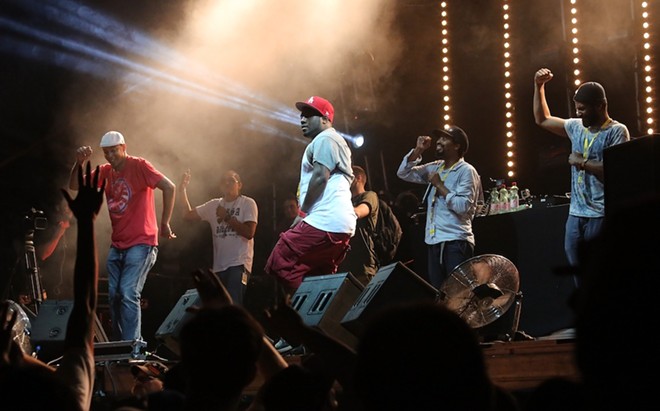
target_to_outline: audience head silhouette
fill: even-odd
[[[487,374],[482,351],[475,333],[459,316],[445,307],[434,303],[416,303],[389,307],[372,317],[359,344],[355,380],[357,394],[366,410],[423,410],[432,409],[455,410],[490,410],[493,403],[495,391]]]
[[[180,337],[182,371],[186,382],[186,397],[187,409],[208,409],[213,406],[219,409],[232,409],[232,405],[237,403],[243,390],[254,378],[257,372],[256,363],[263,347],[263,330],[259,323],[242,308],[234,305],[230,305],[217,308],[203,308],[183,326]]]

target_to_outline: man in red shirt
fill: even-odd
[[[176,238],[170,226],[175,196],[175,184],[145,159],[128,155],[123,135],[116,131],[109,131],[102,137],[100,146],[108,163],[101,165],[99,169],[99,182],[106,180],[105,192],[112,228],[111,245],[106,264],[108,275],[108,295],[114,340],[141,340],[141,317],[140,298],[148,273],[155,263],[158,251],[158,239],[159,229],[156,214],[153,189],[157,188],[163,192],[163,206],[160,228],[160,236],[169,239]],[[69,189],[78,190],[77,167],[88,161],[92,153],[90,145],[77,148],[75,163],[70,176]]]

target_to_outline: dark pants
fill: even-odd
[[[249,278],[250,272],[246,270],[244,266],[240,265],[241,266],[232,266],[223,271],[216,273],[219,278],[231,297],[234,304],[243,306],[243,301]]]
[[[466,240],[454,240],[431,245],[428,246],[428,275],[430,282],[435,288],[439,289],[452,271],[459,265],[474,255],[474,246]]]

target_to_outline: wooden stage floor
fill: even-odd
[[[533,389],[545,380],[555,377],[561,377],[573,380],[579,380],[579,375],[574,356],[575,339],[539,339],[535,340],[507,342],[497,342],[484,344],[484,354],[489,373],[493,382],[499,386],[512,392]]]

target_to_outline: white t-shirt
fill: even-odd
[[[218,224],[216,213],[217,207],[224,207],[231,216],[242,223],[250,221],[258,222],[258,210],[256,202],[250,197],[240,195],[235,201],[227,201],[223,198],[212,199],[196,208],[197,213],[202,219],[210,224],[212,232],[214,254],[212,271],[217,272],[223,271],[232,266],[244,265],[247,271],[252,271],[254,248],[254,239],[249,240],[239,235],[226,223],[222,221]]]
[[[351,162],[351,152],[345,140],[332,127],[318,134],[307,146],[302,159],[301,170],[301,176],[299,186],[299,203],[303,204],[313,172],[314,162],[320,163],[331,171],[330,177],[323,193],[304,219],[304,221],[315,228],[326,232],[354,234],[357,218],[352,204],[350,187],[353,177]]]

